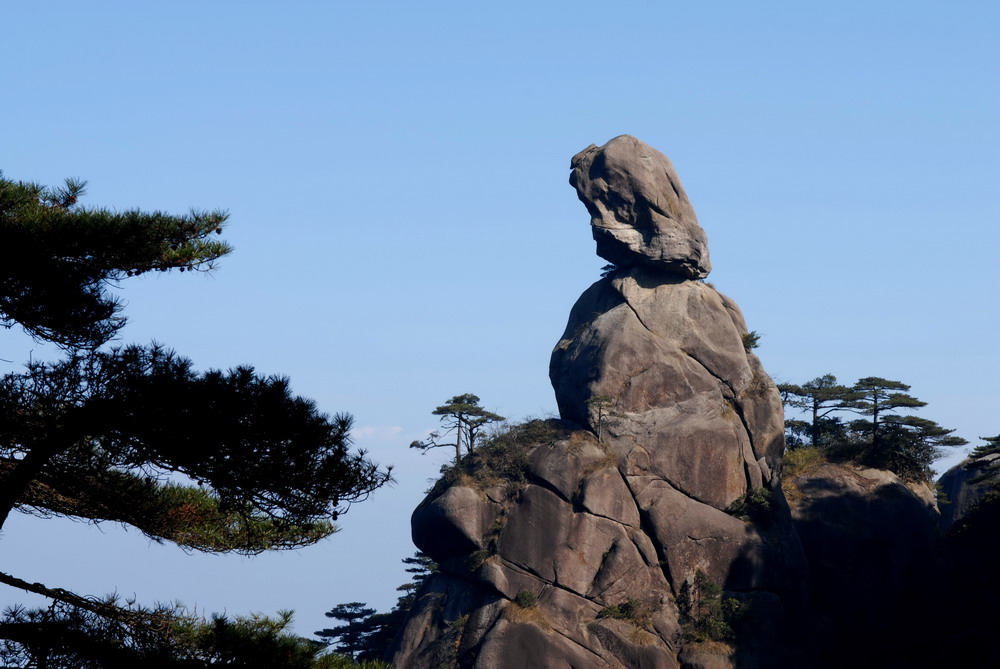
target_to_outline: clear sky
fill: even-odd
[[[715,272],[708,279],[741,305],[750,328],[762,334],[759,356],[777,381],[800,382],[831,372],[846,384],[870,374],[905,381],[928,405],[921,413],[972,441],[1000,432],[998,279],[1000,143],[1000,4],[993,1],[679,2],[628,0],[617,2],[258,2],[36,2],[5,3],[0,28],[0,167],[8,177],[57,184],[70,175],[89,180],[88,204],[184,212],[191,207],[229,209],[228,239],[237,249],[212,276],[159,274],[123,284],[130,320],[121,342],[162,342],[209,369],[252,363],[262,372],[289,375],[297,392],[356,417],[355,441],[381,462],[395,464],[398,483],[348,512],[339,534],[313,548],[253,558],[189,555],[119,528],[16,516],[0,536],[0,569],[90,595],[116,591],[148,602],[178,600],[208,612],[296,610],[297,631],[307,635],[329,622],[321,614],[338,603],[359,600],[386,610],[407,578],[399,561],[413,553],[408,517],[448,454],[444,449],[422,456],[406,446],[437,425],[429,411],[455,394],[478,393],[486,407],[513,419],[555,412],[547,360],[577,296],[600,275],[587,214],[566,182],[571,155],[620,134],[633,134],[671,157],[708,235]],[[12,331],[0,335],[0,373],[55,353]],[[0,604],[28,600],[9,589]]]

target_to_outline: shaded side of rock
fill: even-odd
[[[857,648],[867,648],[865,662],[870,666],[922,666],[927,650],[912,640],[935,636],[937,610],[943,591],[944,557],[937,527],[938,516],[928,484],[919,494],[889,471],[862,468],[854,465],[826,463],[786,480],[792,515],[809,563],[816,627],[822,629],[825,639],[818,642],[827,663],[822,666],[848,666],[858,663]],[[844,647],[842,639],[852,638],[852,648]]]
[[[997,478],[994,471],[1000,460],[1000,454],[993,453],[980,458],[968,459],[950,469],[942,475],[938,482],[943,499],[940,505],[941,517],[941,528],[944,532],[964,517],[983,500],[985,494],[995,486]]]

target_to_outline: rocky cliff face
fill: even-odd
[[[737,305],[700,279],[710,271],[706,239],[669,159],[634,138],[622,135],[599,148],[591,146],[573,158],[571,182],[589,211],[598,253],[618,267],[582,294],[552,355],[550,374],[563,422],[516,430],[494,451],[470,457],[431,492],[412,517],[416,546],[439,562],[443,571],[429,582],[398,641],[393,662],[400,667],[624,667],[733,666],[781,666],[785,661],[778,639],[785,618],[801,604],[805,579],[804,560],[777,477],[783,446],[783,415],[778,391],[744,341],[747,329]],[[724,611],[751,613],[727,618]]]

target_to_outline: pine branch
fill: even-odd
[[[0,571],[0,583],[28,592],[46,597],[104,617],[131,625],[160,628],[164,623],[169,622],[169,617],[162,613],[130,610],[114,604],[112,600],[102,600],[92,596],[84,597],[62,588],[50,588],[39,582],[32,583]]]

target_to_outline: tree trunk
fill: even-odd
[[[63,449],[53,441],[43,441],[31,449],[26,456],[15,465],[12,472],[0,484],[0,530],[2,528],[11,511],[23,495],[28,486],[37,478],[51,458]]]

